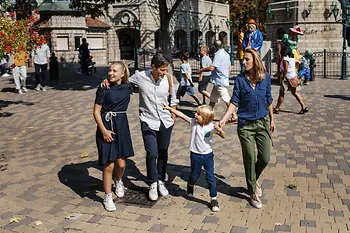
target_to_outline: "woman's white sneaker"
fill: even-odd
[[[261,186],[260,186],[258,182],[256,182],[256,192],[255,192],[258,197],[261,197],[263,195]]]
[[[151,201],[155,201],[159,198],[158,197],[157,182],[155,182],[151,184],[149,190],[149,197]]]
[[[169,192],[165,186],[163,181],[158,181],[158,187],[159,193],[163,196],[165,196],[169,195]]]
[[[112,193],[108,193],[110,194],[105,194],[103,203],[106,210],[109,211],[114,211],[116,210],[116,206],[115,205],[112,197]]]
[[[256,195],[255,193],[250,196],[251,205],[256,208],[258,209],[262,208],[262,204],[260,199],[257,195],[257,193]]]

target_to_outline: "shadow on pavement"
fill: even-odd
[[[344,100],[349,101],[350,101],[350,96],[344,95],[324,95],[324,97],[329,98],[335,98]]]
[[[20,104],[28,106],[33,105],[34,105],[34,103],[22,101],[12,101],[0,100],[0,118],[3,117],[9,117],[13,115],[13,113],[7,112],[3,112],[2,110],[7,107],[11,105],[15,105]],[[9,88],[4,88],[2,91],[5,89],[11,89]]]
[[[205,205],[209,206],[210,203],[204,200],[199,199],[195,197],[188,197],[186,191],[187,190],[182,189],[177,185],[172,182],[178,177],[184,181],[188,181],[190,173],[191,168],[188,166],[178,165],[172,164],[168,164],[167,172],[168,176],[167,186],[169,190],[169,193],[173,196],[180,196],[192,201]],[[220,193],[225,194],[233,198],[237,201],[248,200],[247,189],[243,187],[232,187],[223,181],[225,178],[224,176],[214,173],[216,180],[217,187],[217,191],[220,195]],[[209,199],[209,194],[208,185],[206,181],[205,173],[203,170],[195,186],[199,186],[207,189],[208,195]],[[193,194],[196,195],[196,193]]]

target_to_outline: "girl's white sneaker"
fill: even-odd
[[[112,193],[108,193],[110,194],[105,194],[103,203],[106,210],[109,211],[114,211],[116,210],[116,206],[115,205],[112,197]]]

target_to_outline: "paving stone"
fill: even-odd
[[[275,231],[286,232],[291,232],[291,226],[289,225],[276,225],[275,227]]]
[[[300,220],[300,226],[311,227],[316,227],[316,221],[310,220]]]
[[[248,229],[249,228],[243,227],[233,226],[231,229],[230,233],[246,233]]]
[[[333,217],[339,216],[344,217],[344,215],[343,211],[329,210],[328,211],[328,216],[335,216]]]
[[[306,203],[306,208],[315,209],[320,209],[321,207],[321,205],[316,203]]]

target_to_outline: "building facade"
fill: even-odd
[[[273,47],[276,47],[276,42],[281,39],[283,34],[288,32],[290,28],[296,25],[302,28],[304,35],[298,37],[298,50],[303,53],[307,49],[318,52],[325,50],[323,49],[334,52],[342,52],[342,24],[338,21],[341,17],[341,9],[337,18],[336,19],[332,13],[333,7],[337,4],[340,9],[340,5],[338,1],[324,0],[291,0],[289,1],[275,1],[269,4],[269,10],[267,11],[268,15],[266,40],[270,40]]]
[[[92,19],[88,17],[74,17],[73,12],[69,7],[69,1],[56,0],[46,0],[40,3],[38,9],[41,15],[41,29],[51,36],[50,45],[53,52],[54,50],[61,63],[74,63],[78,62],[78,54],[77,50],[82,38],[87,38],[92,55],[98,64],[107,64],[120,59],[128,59],[133,60],[136,46],[144,51],[155,52],[160,46],[161,41],[159,27],[160,29],[158,2],[149,0],[139,1],[129,0],[111,5],[105,15],[97,19]],[[171,20],[170,27],[171,39],[170,43],[175,53],[186,51],[193,53],[197,53],[200,45],[212,45],[215,39],[221,39],[226,46],[230,45],[229,36],[229,29],[226,22],[229,16],[229,6],[227,1],[190,0],[192,1],[182,1]],[[135,27],[134,22],[141,21],[140,27]]]

